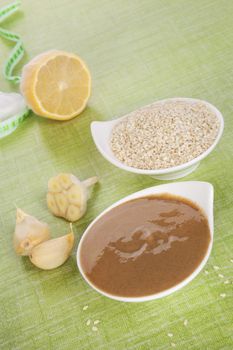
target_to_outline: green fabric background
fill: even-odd
[[[232,160],[233,134],[233,2],[229,0],[150,0],[144,1],[114,0],[25,0],[19,13],[4,23],[4,27],[20,34],[23,38],[27,52],[24,63],[38,53],[53,48],[57,48],[77,53],[87,61],[93,78],[92,95],[87,109],[76,119],[63,123],[46,120],[33,115],[12,135],[0,141],[0,349],[60,349],[105,350],[141,349],[161,350],[173,348],[185,350],[194,349],[233,349],[233,253]],[[158,99],[175,96],[183,96],[205,99],[217,106],[226,118],[224,135],[216,150],[206,159],[194,173],[183,179],[210,181],[215,187],[215,237],[213,251],[205,270],[191,283],[180,291],[166,298],[141,304],[129,304],[117,302],[103,297],[91,289],[82,279],[76,266],[76,250],[78,242],[87,225],[105,208],[117,200],[135,191],[161,183],[149,177],[131,174],[121,171],[104,160],[93,144],[89,127],[91,121],[112,119]],[[53,271],[42,271],[33,266],[27,258],[15,256],[12,245],[15,217],[15,203],[24,210],[49,223],[54,237],[64,234],[70,229],[66,222],[51,215],[46,208],[45,195],[48,178],[60,172],[72,172],[82,179],[95,175],[99,176],[100,184],[96,187],[85,217],[74,225],[76,240],[72,257],[61,267]],[[0,45],[0,62],[2,67],[12,46],[2,39]],[[0,91],[18,90],[1,78]],[[88,319],[101,321],[96,332],[86,325]],[[5,0],[1,0],[0,6],[10,3]],[[186,328],[183,323],[186,318],[189,322]]]

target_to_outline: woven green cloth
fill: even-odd
[[[227,350],[233,349],[233,208],[232,203],[233,183],[232,179],[233,119],[233,2],[229,0],[150,0],[144,1],[114,0],[24,0],[22,10],[4,23],[4,27],[22,36],[27,52],[24,63],[38,53],[52,48],[56,48],[77,53],[88,63],[93,77],[92,95],[87,109],[77,119],[62,123],[51,121],[32,115],[10,136],[0,141],[0,349],[29,350],[67,349],[94,350],[162,350],[175,348],[185,350]],[[161,183],[149,177],[126,173],[109,164],[97,151],[90,135],[90,123],[94,120],[109,120],[156,100],[174,96],[183,96],[204,99],[216,105],[224,115],[226,125],[223,138],[213,153],[201,163],[198,169],[183,180],[200,180],[212,182],[215,189],[215,235],[213,251],[204,271],[186,287],[166,298],[145,303],[131,304],[117,302],[104,297],[92,290],[83,280],[76,266],[76,250],[80,237],[89,223],[105,208],[117,200],[135,191]],[[53,237],[68,233],[69,225],[61,219],[55,218],[47,211],[45,197],[48,178],[60,172],[72,172],[82,179],[96,174],[100,179],[100,184],[96,187],[85,217],[74,225],[76,240],[72,257],[61,267],[52,271],[42,271],[33,266],[27,258],[16,256],[11,243],[15,220],[15,204],[27,212],[50,224]],[[8,41],[0,40],[1,54],[0,61],[2,68],[12,46]],[[17,86],[12,86],[2,78],[0,84],[0,91],[17,91]],[[94,320],[99,320],[97,332],[92,330]],[[9,2],[1,0],[1,7]]]

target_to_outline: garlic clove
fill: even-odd
[[[69,207],[66,214],[66,219],[71,222],[74,222],[80,219],[83,214],[82,212],[81,212],[79,207],[74,205],[69,205]]]
[[[52,213],[56,216],[60,216],[59,214],[60,212],[58,206],[57,206],[54,194],[53,194],[49,192],[47,195],[47,203],[48,207]]]
[[[70,233],[64,236],[46,241],[34,247],[29,256],[30,259],[33,264],[41,269],[48,270],[56,268],[63,264],[68,258],[70,256],[74,243],[74,235],[72,229]]]
[[[56,195],[55,193],[55,200],[57,204],[59,211],[59,216],[65,216],[69,203],[68,204],[68,200],[65,195],[66,194],[61,193],[57,193]]]
[[[67,190],[71,185],[72,187],[72,181],[70,177],[70,174],[67,174],[63,173],[58,175],[58,179],[57,179],[58,181],[65,190]]]
[[[73,204],[79,206],[81,206],[83,197],[84,195],[82,190],[80,186],[78,186],[72,185],[67,194],[68,201]]]
[[[16,223],[15,230],[13,238],[13,243],[15,251],[18,255],[29,255],[33,247],[50,238],[50,233],[48,225],[45,223],[40,221],[34,217],[25,213],[21,209],[17,209],[16,216]]]
[[[58,181],[57,181],[53,178],[51,178],[48,183],[48,188],[50,192],[60,192],[62,189],[62,187]]]

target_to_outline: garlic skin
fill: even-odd
[[[39,268],[44,270],[48,270],[56,268],[60,266],[67,260],[71,253],[74,243],[74,235],[71,227],[71,233],[61,237],[45,241],[38,245],[33,248],[29,257],[32,263]]]
[[[17,208],[16,215],[16,223],[15,230],[13,238],[13,243],[15,251],[18,255],[29,255],[33,247],[50,238],[50,233],[48,225],[45,223],[40,221],[34,217],[25,213],[21,209]]]
[[[78,178],[71,174],[65,173],[60,174],[51,178],[48,183],[47,204],[50,211],[56,216],[65,218],[67,221],[72,222],[79,220],[85,213],[87,208],[87,202],[90,197],[91,191],[92,186],[98,181],[98,177],[92,177],[86,180],[81,182]]]

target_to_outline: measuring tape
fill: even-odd
[[[15,45],[8,58],[4,66],[3,70],[3,74],[6,79],[7,80],[17,85],[20,81],[20,76],[14,75],[13,71],[15,67],[24,56],[25,50],[20,36],[5,29],[1,27],[1,25],[6,19],[12,15],[20,8],[21,2],[17,1],[0,9],[0,38],[1,37],[15,43]],[[29,113],[29,108],[25,105],[25,109],[18,114],[8,118],[6,120],[0,121],[0,138],[7,136],[11,133],[25,120]],[[1,109],[0,111],[0,119],[1,117]]]

